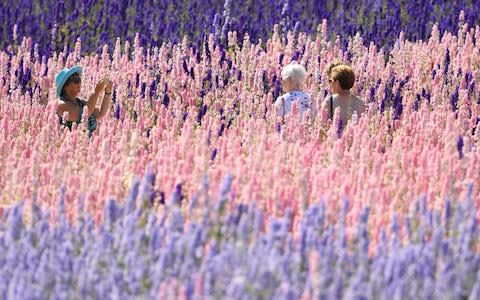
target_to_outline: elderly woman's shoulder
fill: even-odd
[[[308,93],[304,91],[301,91],[299,92],[301,96],[308,99],[309,98],[311,98],[311,95]]]

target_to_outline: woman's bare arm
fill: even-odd
[[[86,103],[86,105],[88,109],[88,115],[92,115],[95,109],[97,101],[99,94],[95,92],[92,94],[91,94]]]
[[[107,113],[111,105],[111,101],[112,97],[111,92],[112,94],[112,87],[113,85],[111,80],[107,79],[105,82],[105,93],[104,97],[102,101],[101,107],[99,111],[97,109],[96,114],[96,118],[99,119],[103,118]]]
[[[109,79],[105,77],[101,79],[96,85],[94,93],[91,95],[90,96],[86,104],[88,108],[88,114],[90,115],[94,114],[97,101],[100,93],[103,89],[105,86],[107,81],[109,81]]]

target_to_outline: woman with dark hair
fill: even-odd
[[[104,117],[108,111],[111,103],[112,81],[106,77],[100,80],[96,85],[94,93],[89,97],[88,102],[78,98],[81,88],[81,82],[82,68],[79,66],[75,66],[71,68],[66,68],[59,72],[56,77],[57,92],[60,102],[57,108],[57,113],[60,118],[60,123],[71,130],[73,123],[81,124],[83,113],[88,113],[88,129],[90,134],[96,129],[98,120]],[[96,107],[97,100],[103,90],[104,90],[104,95],[100,110]],[[64,112],[68,112],[68,119],[64,121],[62,117]]]

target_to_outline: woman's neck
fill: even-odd
[[[338,98],[337,98],[339,102],[345,105],[351,105],[353,101],[351,95],[350,91],[348,90],[346,91],[342,91],[338,93],[337,94]]]
[[[289,87],[287,90],[286,88],[286,92],[288,92],[301,91],[301,87],[299,86],[293,86]]]
[[[77,101],[75,97],[70,97],[65,95],[64,97],[63,95],[63,99],[70,102],[75,102]]]
[[[350,90],[339,90],[337,94],[341,96],[346,96],[350,94]]]

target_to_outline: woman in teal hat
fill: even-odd
[[[61,101],[57,108],[57,113],[60,117],[60,123],[71,130],[73,122],[80,124],[84,113],[88,113],[88,129],[90,134],[97,128],[97,120],[105,116],[109,109],[111,103],[112,81],[107,77],[105,77],[99,81],[96,85],[94,93],[89,98],[87,102],[76,97],[80,94],[82,69],[80,66],[75,66],[71,68],[66,68],[59,72],[56,77],[57,95]],[[103,100],[100,109],[96,108],[97,100],[103,89],[105,91]],[[68,112],[68,119],[63,121],[62,116],[64,112]]]

